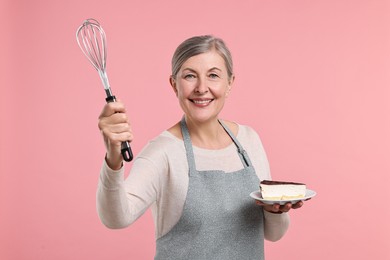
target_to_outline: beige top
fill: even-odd
[[[178,221],[182,214],[188,187],[188,168],[185,149],[183,140],[177,138],[168,131],[164,131],[147,145],[134,160],[129,176],[124,180],[124,167],[117,171],[111,170],[104,161],[101,170],[99,184],[97,192],[97,208],[100,219],[108,228],[125,228],[141,216],[151,206],[155,225],[155,235],[157,239],[167,233]],[[236,145],[233,143],[227,147],[219,150],[209,150],[193,146],[196,166],[198,171],[211,170],[221,170],[230,172],[242,169],[243,165],[238,155]],[[248,154],[260,180],[271,179],[268,161],[260,139],[255,131],[248,126],[238,125],[237,138]],[[289,223],[289,217],[287,213],[275,214],[264,212],[265,220],[265,239],[273,241],[280,239],[287,230]]]

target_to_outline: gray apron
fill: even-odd
[[[183,116],[181,126],[189,169],[189,183],[187,195],[182,215],[177,224],[166,234],[156,241],[156,260],[193,259],[209,260],[216,259],[226,260],[233,259],[247,260],[258,259],[264,259],[264,246],[263,213],[262,208],[256,205],[249,195],[253,191],[258,189],[259,180],[247,155],[236,138],[222,121],[220,122],[237,147],[239,156],[244,166],[241,170],[227,173],[223,171],[214,170],[206,171],[197,171],[189,133]]]

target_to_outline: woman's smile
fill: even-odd
[[[200,107],[205,107],[209,105],[214,99],[197,98],[193,98],[195,99],[188,99],[197,106]]]

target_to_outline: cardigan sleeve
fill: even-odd
[[[115,229],[124,228],[128,226],[138,219],[149,207],[152,203],[156,201],[159,180],[153,163],[139,156],[134,162],[130,175],[125,180],[124,175],[124,166],[119,170],[115,171],[109,168],[105,161],[102,166],[97,191],[96,200],[97,210],[99,217],[103,224],[109,228]]]
[[[264,213],[264,236],[266,240],[272,241],[274,242],[280,240],[284,235],[287,231],[289,226],[290,220],[288,213],[276,214],[265,211],[263,211]]]

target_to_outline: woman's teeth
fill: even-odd
[[[213,100],[191,100],[196,104],[206,104],[211,102]]]

